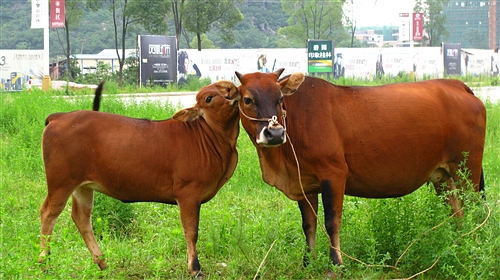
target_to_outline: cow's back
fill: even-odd
[[[207,201],[214,196],[234,170],[235,166],[233,151],[229,145],[225,147],[221,146],[214,147],[214,142],[207,139],[207,134],[198,121],[188,122],[180,122],[172,119],[161,121],[153,121],[126,117],[108,113],[89,111],[74,111],[76,112],[51,114],[47,119],[48,124],[44,131],[42,142],[43,155],[48,181],[71,177],[75,185],[84,182],[96,182],[95,189],[108,195],[123,201],[153,201],[169,203],[176,203],[175,188],[182,187],[187,183],[194,181],[206,187],[207,193],[200,189],[204,201]],[[60,172],[64,172],[66,176],[61,176]],[[105,174],[115,174],[112,177]]]
[[[441,165],[449,164],[453,173],[462,159],[462,152],[470,152],[467,165],[473,172],[473,181],[478,183],[480,174],[484,143],[486,116],[484,105],[465,84],[455,80],[438,80],[371,87],[352,87],[336,86],[320,79],[308,77],[294,94],[285,98],[284,102],[287,113],[287,131],[293,144],[298,147],[297,152],[306,179],[307,173],[330,172],[332,167],[345,165],[348,170],[346,193],[364,197],[388,197],[404,195],[413,191],[429,179],[430,174]]]

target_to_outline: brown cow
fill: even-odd
[[[79,230],[88,248],[95,263],[103,270],[107,266],[93,233],[91,224],[94,190],[125,202],[159,202],[179,205],[181,221],[187,245],[188,266],[190,275],[201,275],[196,246],[198,231],[200,206],[214,197],[219,190],[233,174],[238,160],[236,145],[239,129],[239,114],[234,97],[236,90],[231,82],[221,81],[203,88],[196,96],[197,102],[194,107],[181,110],[170,119],[158,121],[131,118],[114,114],[92,111],[78,111],[67,113],[54,113],[47,118],[42,140],[43,157],[48,185],[48,194],[41,208],[41,245],[40,263],[49,254],[48,239],[52,233],[54,226],[70,195],[72,196],[72,218]],[[97,110],[102,83],[96,91],[94,110]]]
[[[317,223],[315,213],[318,208],[318,194],[322,193],[326,228],[331,242],[330,257],[333,264],[342,265],[339,233],[340,229],[344,194],[368,198],[384,198],[404,196],[414,191],[427,182],[432,182],[440,193],[442,183],[446,182],[449,189],[455,189],[456,173],[460,162],[464,160],[463,152],[469,153],[466,163],[471,172],[471,180],[478,187],[482,174],[482,162],[486,123],[486,113],[484,105],[463,82],[455,80],[437,80],[370,87],[355,87],[337,86],[318,78],[306,77],[299,72],[277,82],[283,68],[273,73],[236,74],[242,84],[239,88],[239,102],[242,124],[257,149],[264,181],[282,191],[290,199],[297,200],[302,214],[302,225],[309,250],[314,254],[316,227]],[[454,211],[460,211],[460,205],[455,197],[449,196]]]

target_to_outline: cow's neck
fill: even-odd
[[[264,181],[268,184],[273,186],[282,191],[288,198],[295,200],[301,199],[302,196],[299,188],[297,188],[299,181],[297,165],[290,148],[289,144],[285,144],[278,147],[270,148],[257,147],[258,156]]]
[[[213,122],[209,124],[208,122],[202,119],[199,120],[199,127],[204,131],[206,136],[211,139],[212,142],[217,143],[222,146],[226,146],[228,145],[235,149],[236,143],[239,133],[240,126],[239,125],[239,118],[237,117],[223,123],[221,122]]]

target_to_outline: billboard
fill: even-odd
[[[44,0],[32,0],[32,2],[31,27],[32,29],[39,28],[46,28],[48,25],[48,1]]]
[[[65,24],[65,5],[64,0],[50,0],[50,28],[64,28]]]
[[[461,44],[459,43],[443,43],[444,68],[446,75],[461,75]]]
[[[333,41],[321,40],[308,40],[307,44],[308,46],[308,73],[334,73],[333,68],[334,46]]]
[[[423,40],[423,13],[413,13],[412,32],[412,37],[414,41],[419,41]]]
[[[170,36],[139,35],[138,40],[138,44],[140,49],[139,53],[140,69],[140,85],[146,85],[154,83],[163,84],[171,83],[177,81],[177,71],[176,67],[177,63],[176,46],[176,37]]]
[[[43,76],[44,50],[0,50],[0,91],[4,90],[8,91],[15,90],[22,90],[24,83],[31,78],[35,82],[41,82]]]
[[[409,13],[399,13],[400,20],[399,29],[399,41],[410,41],[410,35],[409,31],[410,25]]]
[[[214,82],[220,80],[229,80],[236,83],[238,80],[235,75],[235,70],[243,74],[257,72],[273,72],[281,68],[285,69],[282,76],[298,72],[307,72],[307,48],[281,48],[279,49],[203,49],[199,51],[195,49],[179,49],[177,62],[178,66],[178,84],[186,83],[190,79],[203,79],[207,78]]]

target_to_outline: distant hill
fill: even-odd
[[[207,34],[209,39],[213,41],[216,48],[276,48],[277,33],[278,29],[287,25],[288,16],[281,8],[280,1],[263,1],[259,2],[245,1],[239,5],[244,18],[235,28],[236,43],[227,46],[213,31]],[[31,5],[30,1],[5,0],[0,15],[0,49],[43,49],[43,29],[30,29],[31,21]],[[71,54],[94,54],[106,49],[115,48],[112,15],[110,10],[106,9],[98,11],[92,11],[85,8],[84,15],[79,26],[70,29]],[[64,41],[64,29],[50,29],[50,49],[51,61],[57,56],[63,57],[64,53],[60,41]],[[138,34],[146,35],[148,33],[138,27],[128,33],[126,44],[126,48],[135,48]],[[169,22],[167,35],[175,37],[173,22]],[[188,48],[185,38],[180,40],[180,48]]]

